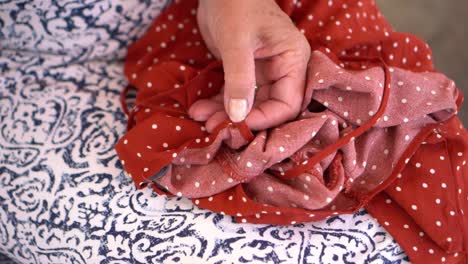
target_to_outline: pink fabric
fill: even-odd
[[[415,73],[397,68],[391,69],[391,85],[389,101],[384,114],[372,129],[346,145],[337,152],[315,165],[314,169],[291,180],[281,180],[273,176],[274,172],[280,175],[285,171],[302,163],[325,147],[335,142],[354,127],[366,123],[377,111],[382,100],[385,74],[381,68],[375,67],[360,71],[346,70],[336,65],[323,53],[316,51],[311,57],[313,77],[309,80],[302,114],[296,120],[284,124],[274,129],[257,133],[254,140],[247,142],[235,126],[221,130],[216,137],[210,139],[210,146],[198,148],[187,148],[178,152],[167,172],[158,182],[172,193],[191,198],[206,197],[222,192],[242,182],[248,195],[259,202],[277,206],[317,209],[328,206],[341,210],[350,209],[357,205],[357,200],[350,198],[358,194],[364,194],[376,188],[390,175],[396,162],[411,141],[425,125],[445,120],[454,114],[457,107],[455,102],[459,94],[453,83],[440,73]],[[307,107],[312,99],[327,107],[323,112],[311,112]],[[324,178],[324,172],[333,168],[329,178]],[[134,133],[138,134],[137,126]]]

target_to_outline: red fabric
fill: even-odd
[[[197,206],[236,217],[238,221],[256,223],[292,224],[319,220],[335,214],[353,213],[364,206],[395,237],[414,263],[427,262],[466,263],[468,247],[468,220],[464,213],[468,208],[466,152],[468,136],[455,114],[462,98],[452,81],[433,69],[430,50],[426,44],[414,36],[393,31],[380,14],[373,1],[315,1],[299,2],[282,0],[277,2],[308,39],[313,51],[310,65],[311,69],[301,114],[297,119],[270,130],[252,133],[244,123],[232,124],[227,120],[218,126],[212,134],[208,134],[202,124],[188,118],[187,111],[191,104],[201,98],[208,98],[218,93],[223,83],[222,67],[207,50],[197,29],[195,17],[196,1],[177,1],[160,16],[141,39],[130,47],[125,68],[130,85],[138,89],[136,107],[129,112],[129,130],[115,147],[125,169],[139,187],[144,187],[151,177],[167,166],[168,170],[152,186],[157,193],[190,197]]]

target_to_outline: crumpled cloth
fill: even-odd
[[[468,220],[464,213],[468,208],[466,152],[468,135],[456,115],[463,97],[453,82],[433,69],[430,49],[424,42],[412,35],[394,32],[381,15],[373,1],[276,1],[307,37],[312,49],[307,83],[301,112],[296,119],[264,131],[250,131],[244,122],[234,124],[227,119],[209,135],[202,123],[190,119],[186,111],[196,100],[217,95],[223,84],[222,66],[208,51],[198,31],[195,17],[197,1],[177,1],[158,18],[143,37],[129,48],[125,69],[130,86],[138,90],[135,107],[129,111],[129,130],[115,147],[125,169],[141,189],[149,184],[160,194],[189,197],[199,207],[234,216],[237,221],[256,223],[293,224],[318,220],[338,214],[354,213],[364,206],[394,236],[415,263],[437,259],[449,263],[464,263],[468,246]]]

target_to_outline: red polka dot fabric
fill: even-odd
[[[218,94],[223,84],[223,71],[220,62],[215,59],[204,44],[196,23],[196,1],[176,1],[155,21],[146,34],[129,48],[125,69],[130,85],[138,91],[135,106],[129,112],[129,129],[115,147],[125,169],[139,188],[150,186],[161,195],[189,197],[197,206],[232,216],[239,222],[262,223],[285,225],[315,221],[337,214],[351,214],[364,207],[395,237],[414,263],[466,263],[468,247],[468,219],[464,213],[468,208],[466,165],[468,135],[456,115],[463,97],[453,82],[433,68],[430,49],[423,41],[411,35],[395,32],[383,18],[373,1],[276,1],[308,39],[312,49],[302,110],[296,119],[267,130],[253,132],[243,123],[222,122],[211,134],[206,131],[204,124],[190,119],[187,111],[195,101]]]

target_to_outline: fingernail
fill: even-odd
[[[229,104],[229,112],[228,114],[232,122],[240,122],[246,118],[247,112],[247,100],[245,99],[230,99]]]

